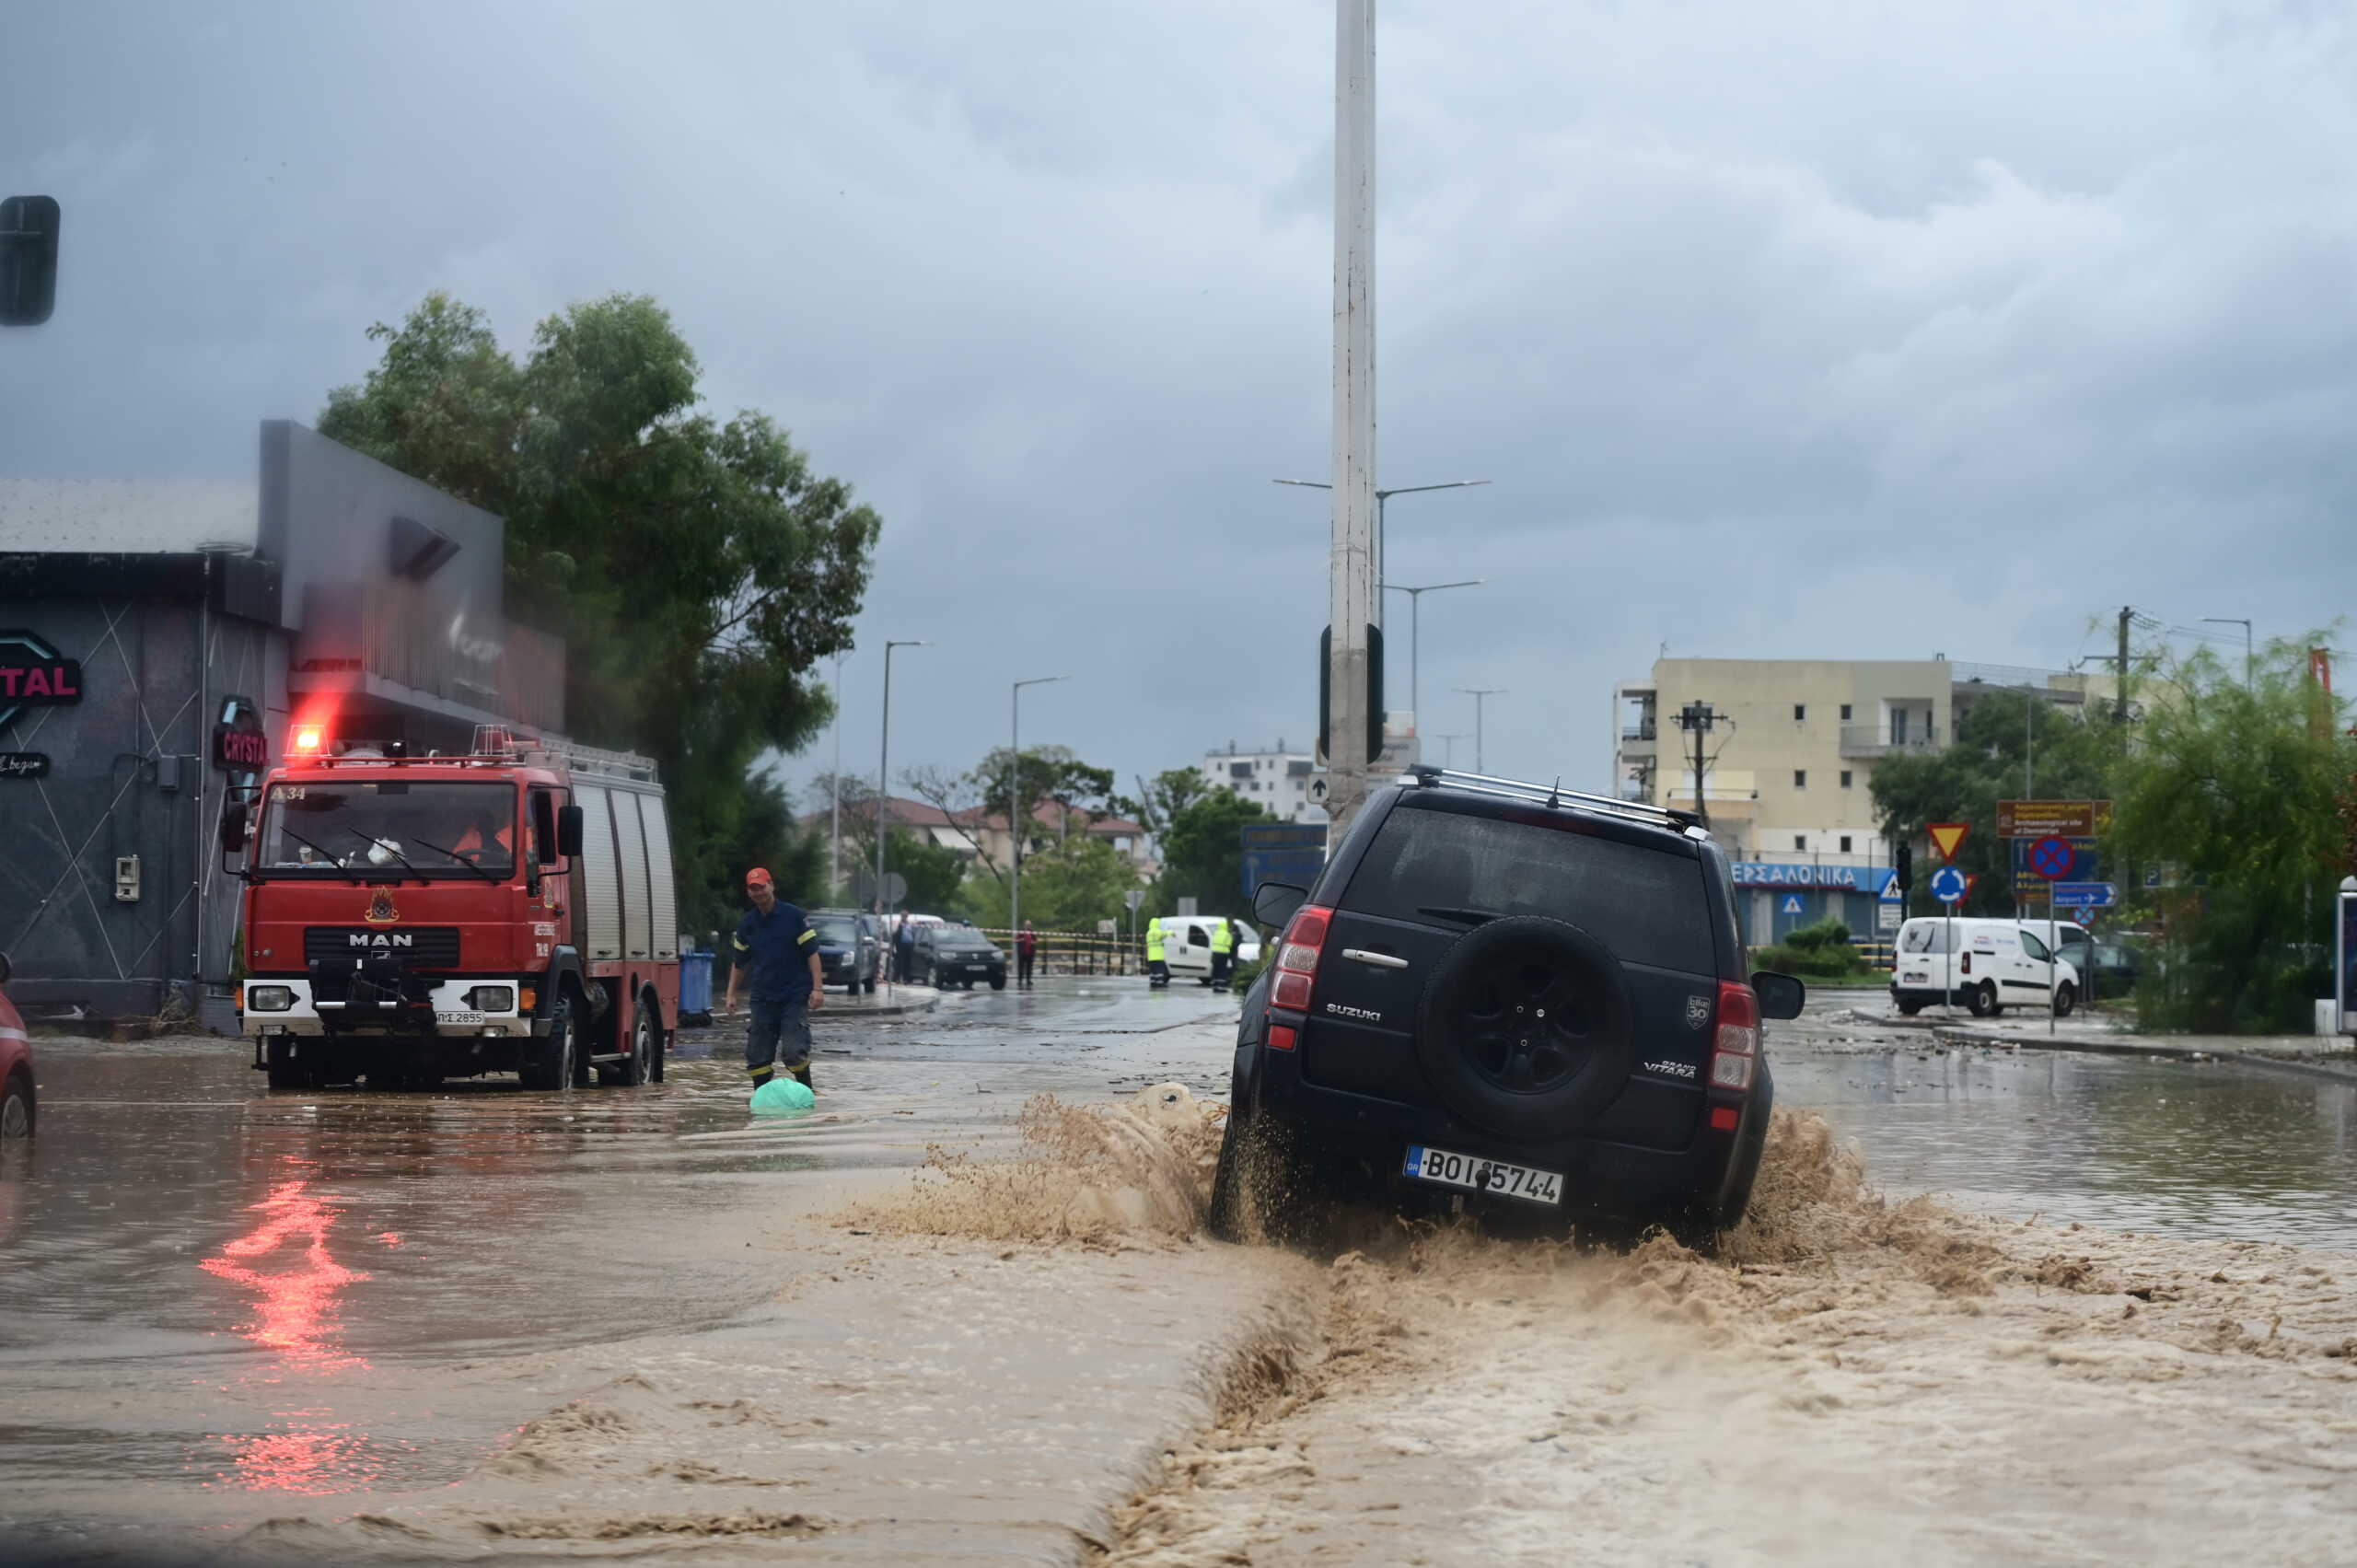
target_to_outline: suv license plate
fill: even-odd
[[[1495,1194],[1543,1204],[1561,1204],[1562,1174],[1423,1146],[1408,1147],[1403,1174],[1411,1179],[1456,1188]]]

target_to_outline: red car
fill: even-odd
[[[22,1019],[4,994],[0,993],[0,1140],[31,1137],[34,1132],[37,1108],[32,1057]],[[0,955],[0,985],[5,985],[11,972],[6,955]]]

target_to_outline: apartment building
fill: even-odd
[[[1285,822],[1325,824],[1329,819],[1325,807],[1324,771],[1310,749],[1291,750],[1281,738],[1271,749],[1254,751],[1238,750],[1232,739],[1226,750],[1206,753],[1202,771],[1208,788],[1225,791],[1256,802]],[[1387,714],[1382,749],[1374,765],[1375,776],[1384,780],[1402,772],[1421,760],[1420,741],[1413,714],[1391,712]]]
[[[1735,860],[1747,932],[1759,942],[1829,915],[1840,915],[1863,936],[1882,924],[1892,854],[1878,830],[1869,784],[1875,766],[1889,757],[1938,749],[1953,741],[1956,725],[1991,691],[2030,690],[2058,706],[2080,712],[2115,690],[2112,677],[1960,662],[1943,657],[1913,661],[1660,659],[1648,679],[1621,682],[1613,691],[1614,786],[1622,797],[1691,808],[1697,804],[1695,724],[1707,710],[1711,727],[1701,732],[1700,798],[1714,833]]]

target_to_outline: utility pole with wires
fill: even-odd
[[[1709,823],[1705,789],[1706,756],[1706,738],[1721,717],[1708,702],[1697,700],[1687,704],[1678,714],[1679,727],[1693,735],[1692,775],[1695,808],[1701,826],[1707,830]]]
[[[1375,319],[1376,41],[1375,0],[1336,0],[1334,264],[1332,311],[1332,497],[1326,679],[1329,694],[1323,714],[1329,784],[1326,805],[1336,835],[1346,830],[1366,797],[1370,765],[1381,741],[1379,653],[1382,565],[1376,528]]]

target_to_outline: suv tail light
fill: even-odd
[[[1759,1003],[1748,984],[1723,980],[1719,985],[1715,1033],[1708,1079],[1712,1087],[1747,1092],[1753,1083],[1760,1039]]]
[[[1270,1007],[1306,1013],[1314,981],[1333,912],[1330,909],[1307,905],[1297,911],[1280,940],[1275,960],[1275,972],[1270,991]]]

